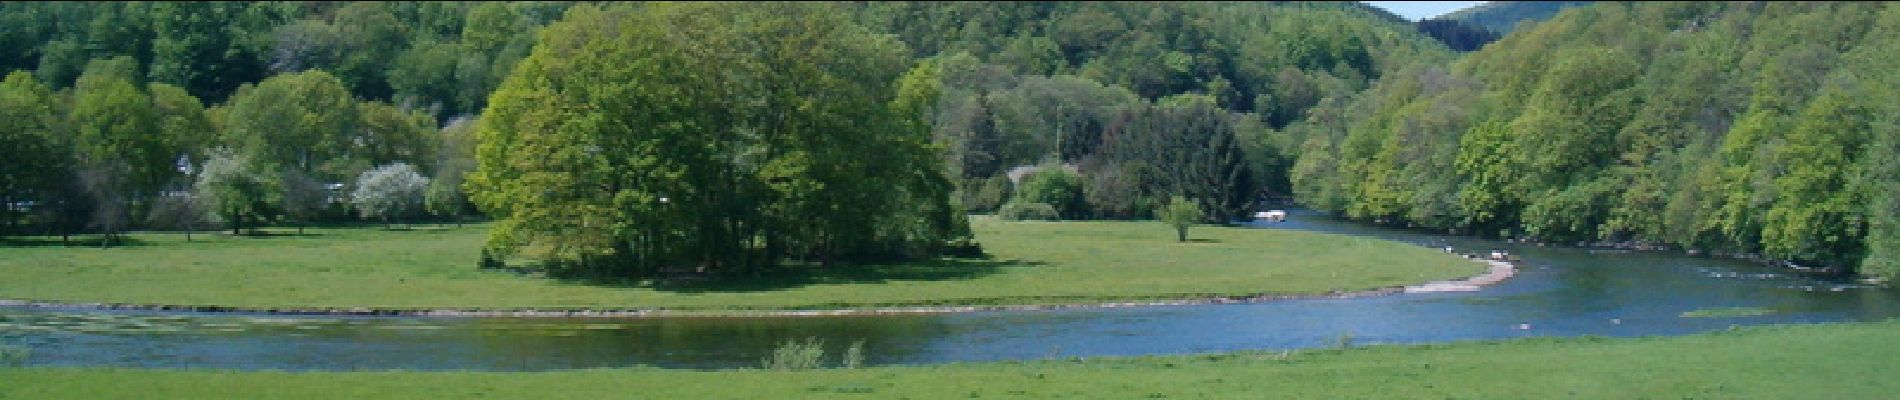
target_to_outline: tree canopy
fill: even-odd
[[[966,229],[949,204],[950,189],[914,104],[899,99],[898,94],[928,90],[898,85],[911,62],[904,44],[848,23],[835,5],[798,3],[579,5],[547,32],[491,99],[492,106],[478,124],[478,169],[467,178],[475,203],[500,220],[489,242],[499,252],[535,256],[554,272],[619,276],[653,275],[665,268],[693,268],[718,273],[757,273],[788,260],[829,262],[875,257],[932,255]]]
[[[1896,273],[1893,194],[1896,184],[1894,143],[1900,140],[1894,71],[1900,64],[1900,9],[1881,3],[1780,3],[1758,4],[1668,2],[1632,4],[1602,3],[1563,12],[1554,19],[1517,32],[1446,67],[1421,64],[1392,75],[1335,108],[1323,107],[1289,130],[1305,137],[1291,178],[1302,203],[1365,220],[1570,243],[1627,242],[1761,256],[1811,267],[1889,275]]]

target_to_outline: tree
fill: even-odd
[[[53,196],[69,161],[70,152],[57,147],[54,135],[60,117],[50,90],[24,71],[16,71],[7,75],[5,81],[0,84],[0,160],[6,160],[0,163],[0,235],[12,234],[14,226],[24,217],[24,210],[13,205],[37,203],[36,207],[43,208],[53,206]]]
[[[193,233],[211,222],[211,212],[207,208],[209,201],[192,191],[176,191],[155,199],[150,211],[147,215],[147,223],[156,227],[184,230],[187,241],[191,241]]]
[[[323,181],[339,181],[353,177],[347,169],[346,155],[361,124],[356,102],[343,82],[321,69],[276,75],[257,84],[241,86],[224,107],[224,140],[255,162],[272,169],[286,168],[293,171],[309,174]]]
[[[290,170],[282,170],[278,179],[281,190],[278,205],[284,216],[297,223],[297,235],[302,235],[305,227],[322,215],[330,204],[330,195],[323,183],[303,173]]]
[[[74,149],[78,159],[81,182],[98,206],[94,210],[93,225],[102,229],[106,236],[105,245],[110,245],[127,220],[140,211],[132,207],[155,193],[177,173],[175,164],[178,154],[162,131],[158,112],[147,95],[136,86],[135,62],[129,57],[95,60],[89,63],[74,88],[74,104],[69,118],[75,131]]]
[[[1011,202],[1046,204],[1054,208],[1060,218],[1074,220],[1087,218],[1087,204],[1084,197],[1084,190],[1081,177],[1064,166],[1053,164],[1046,164],[1023,177],[1017,188],[1015,199]]]
[[[491,230],[490,246],[503,254],[530,251],[555,273],[620,277],[651,275],[666,267],[683,267],[725,274],[758,274],[794,258],[829,267],[841,261],[937,255],[964,227],[949,200],[951,185],[920,121],[916,102],[897,101],[900,77],[911,63],[903,45],[850,23],[833,3],[669,4],[574,6],[564,20],[544,28],[532,52],[497,90],[478,125],[478,167],[466,184],[477,206],[502,220]]]
[[[399,162],[392,164],[384,165],[362,173],[356,181],[356,187],[351,196],[351,200],[364,218],[379,218],[387,224],[393,219],[399,220],[403,217],[421,209],[426,191],[429,185],[429,179],[418,174],[414,167],[408,164]]]
[[[278,181],[258,171],[257,166],[249,156],[237,154],[225,148],[218,148],[210,151],[194,186],[194,192],[216,216],[230,224],[233,235],[240,234],[246,220],[259,221],[265,216],[273,197],[280,193],[277,187]]]
[[[1175,229],[1177,233],[1177,240],[1181,242],[1187,241],[1187,233],[1189,228],[1200,221],[1204,216],[1199,203],[1188,198],[1176,195],[1172,197],[1170,201],[1159,209],[1156,213],[1162,221]]]
[[[463,216],[470,206],[467,196],[463,189],[466,175],[476,168],[475,151],[474,120],[470,118],[456,118],[443,128],[437,138],[436,159],[433,176],[427,195],[427,208],[431,213],[451,218],[459,228]]]

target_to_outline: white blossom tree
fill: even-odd
[[[388,224],[392,218],[397,219],[419,210],[423,204],[424,197],[429,185],[429,179],[419,174],[413,166],[401,162],[397,162],[372,169],[361,174],[351,197],[352,202],[364,218],[377,218]]]

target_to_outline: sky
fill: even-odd
[[[1409,20],[1416,21],[1424,18],[1428,18],[1484,3],[1483,1],[1363,1],[1373,6],[1382,8]]]

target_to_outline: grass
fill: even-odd
[[[249,372],[178,370],[32,368],[0,369],[0,398],[585,398],[1195,398],[1887,398],[1900,391],[1900,380],[1891,379],[1892,360],[1900,359],[1900,322],[1773,326],[1687,336],[1637,339],[1547,338],[1409,346],[1380,345],[1292,352],[1247,352],[1218,354],[784,371],[758,370],[692,371],[649,369],[607,369],[521,373],[481,372]]]
[[[589,284],[475,269],[485,225],[393,231],[379,228],[311,228],[306,234],[259,237],[196,235],[196,241],[186,242],[180,233],[132,234],[132,245],[107,249],[45,245],[0,247],[0,298],[61,302],[92,302],[257,308],[502,309],[540,308],[653,309],[721,311],[846,308],[906,305],[994,305],[1088,303],[1123,300],[1272,294],[1299,295],[1403,285],[1478,274],[1484,266],[1421,247],[1381,240],[1295,231],[1200,227],[1192,231],[1193,242],[1177,243],[1169,226],[1153,222],[1006,222],[980,217],[972,225],[991,258],[982,260],[950,259],[829,271],[763,281],[675,286]]]
[[[1679,317],[1690,318],[1713,318],[1744,317],[1759,316],[1773,314],[1774,310],[1766,308],[1756,307],[1729,307],[1727,308],[1717,308],[1701,309],[1683,312]]]

